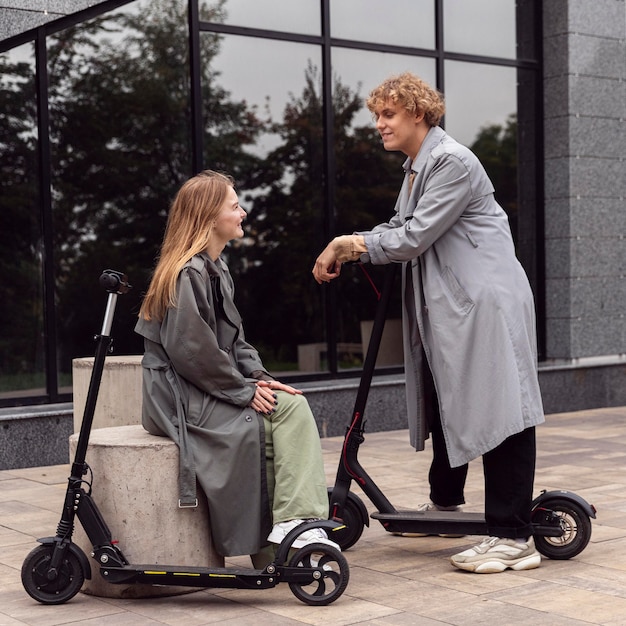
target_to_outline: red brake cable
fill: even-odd
[[[365,275],[376,295],[377,300],[380,300],[381,296],[381,293],[376,286],[371,277],[365,268],[363,263],[359,263],[359,266]]]

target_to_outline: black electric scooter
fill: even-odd
[[[111,584],[141,583],[155,585],[169,585],[203,588],[268,589],[282,582],[288,583],[293,594],[304,603],[311,605],[327,605],[339,598],[346,588],[349,580],[349,568],[345,557],[334,546],[318,543],[304,546],[290,556],[290,549],[294,541],[301,533],[313,528],[321,528],[333,535],[343,527],[340,523],[328,520],[304,522],[289,532],[277,549],[274,560],[262,570],[248,569],[192,567],[129,563],[115,541],[92,496],[91,471],[85,460],[105,358],[113,345],[110,333],[118,294],[127,293],[131,288],[125,275],[113,270],[106,270],[100,277],[100,284],[109,294],[101,334],[96,336],[97,348],[80,433],[56,536],[38,539],[40,544],[29,553],[22,566],[21,579],[27,593],[42,604],[61,604],[74,597],[91,574],[90,563],[83,551],[72,541],[75,518],[79,520],[93,546],[92,556],[98,564],[101,576]],[[83,478],[89,473],[90,480]]]
[[[330,519],[344,523],[346,528],[339,530],[335,539],[345,551],[360,539],[365,525],[369,526],[367,509],[360,498],[349,490],[354,480],[378,510],[370,516],[379,521],[388,532],[395,533],[482,535],[489,534],[483,513],[404,510],[397,510],[389,501],[357,460],[359,446],[364,442],[364,414],[398,264],[390,264],[387,269],[381,292],[352,417],[345,436],[334,488],[329,489],[330,509]],[[591,518],[596,518],[596,509],[581,497],[569,491],[544,491],[532,503],[532,521],[535,544],[540,553],[552,559],[568,559],[577,555],[587,546],[591,536]]]

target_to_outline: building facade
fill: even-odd
[[[626,5],[624,0],[395,0],[384,8],[368,0],[178,0],[40,1],[3,3],[0,23],[2,179],[0,257],[4,271],[0,383],[0,415],[8,441],[25,441],[34,433],[63,438],[71,404],[71,359],[91,354],[104,303],[96,282],[101,270],[111,267],[127,272],[136,289],[119,310],[114,331],[116,353],[134,354],[142,347],[132,328],[162,234],[170,198],[183,180],[203,168],[228,170],[235,176],[248,219],[248,238],[228,251],[250,340],[259,348],[268,367],[307,389],[316,415],[337,414],[337,420],[324,421],[324,434],[341,434],[350,413],[374,312],[383,275],[374,267],[366,277],[356,267],[329,289],[317,287],[309,274],[316,255],[332,235],[365,228],[389,217],[401,177],[402,155],[384,153],[363,102],[369,90],[390,74],[413,70],[443,92],[446,99],[445,130],[479,154],[495,184],[497,197],[509,215],[518,254],[531,280],[537,304],[541,383],[547,412],[626,404],[626,298],[624,256],[626,172]],[[387,416],[371,429],[404,428],[401,357],[391,331],[379,360],[373,399]],[[399,316],[396,297],[391,318]]]

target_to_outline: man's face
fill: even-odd
[[[402,106],[388,99],[378,108],[373,111],[377,129],[381,136],[385,150],[391,151],[400,151],[412,158],[416,156],[421,144],[422,137],[418,129],[419,125],[423,118],[412,115]]]

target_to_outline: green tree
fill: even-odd
[[[323,340],[325,336],[325,320],[322,300],[326,290],[316,284],[311,275],[313,262],[325,244],[323,224],[324,208],[324,168],[323,105],[319,75],[316,68],[310,64],[305,73],[305,85],[300,96],[292,96],[285,108],[282,120],[273,126],[282,143],[267,156],[254,175],[257,192],[250,199],[249,230],[254,246],[231,251],[231,256],[246,255],[237,274],[239,299],[247,324],[248,337],[261,348],[265,358],[282,363],[295,361],[297,344]],[[372,128],[352,128],[353,120],[363,105],[362,97],[335,78],[332,99],[336,174],[335,189],[336,234],[370,227],[390,217],[402,172],[396,155],[390,155],[381,148],[378,133]],[[338,290],[340,308],[339,341],[360,341],[359,319],[371,316],[376,302],[359,272],[346,267],[344,277],[330,288]]]
[[[13,61],[8,53],[0,56],[0,274],[2,278],[0,285],[0,325],[3,331],[0,337],[0,379],[0,390],[16,389],[33,384],[32,375],[39,375],[38,386],[44,386],[41,374],[43,370],[42,253],[41,219],[38,200],[37,157],[36,143],[37,129],[35,103],[34,68],[32,64],[24,61]]]
[[[162,237],[170,201],[181,183],[191,175],[191,141],[190,86],[188,71],[188,34],[186,26],[186,3],[157,0],[138,4],[141,10],[126,10],[105,15],[59,34],[50,49],[50,93],[57,292],[63,367],[69,367],[70,358],[94,352],[90,338],[102,314],[105,296],[96,284],[100,272],[107,267],[126,271],[135,290],[120,300],[114,334],[117,353],[142,352],[140,338],[132,333],[142,294],[146,289]],[[201,39],[202,71],[203,130],[206,165],[236,173],[249,170],[252,158],[243,147],[254,142],[263,125],[245,103],[231,101],[229,94],[218,86],[218,76],[211,71],[211,61],[219,49],[219,36],[204,34]],[[203,8],[202,20],[220,21],[222,1],[212,8]]]

